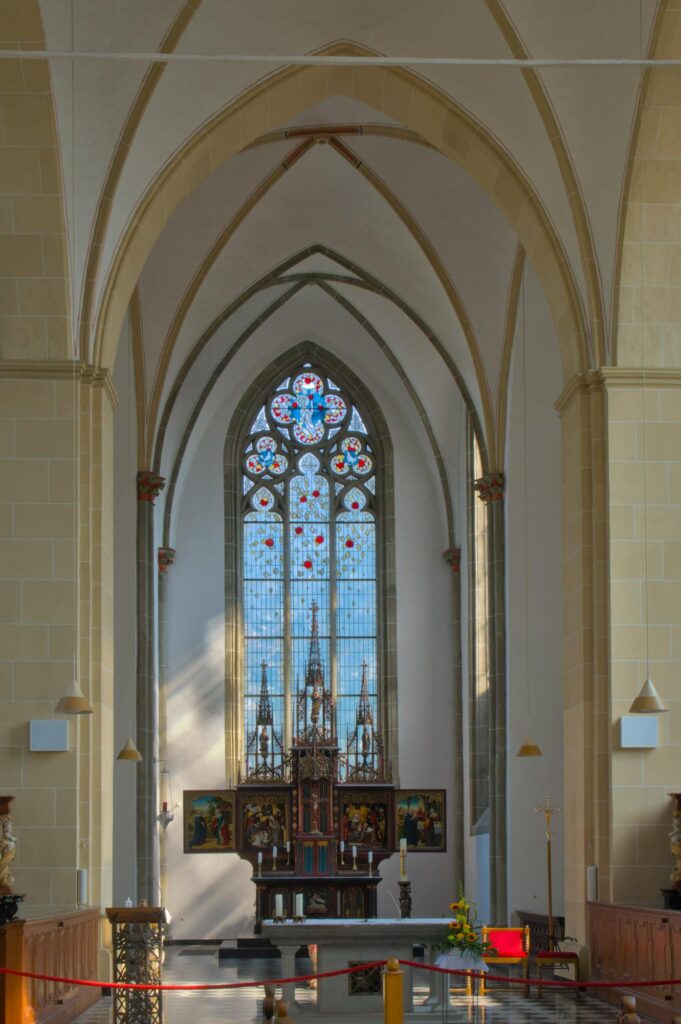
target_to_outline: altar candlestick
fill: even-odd
[[[372,873],[373,853],[373,851],[369,850],[368,855],[369,875],[373,874]]]
[[[295,913],[296,917],[302,919],[304,915],[303,912],[303,894],[298,892],[295,896]]]
[[[276,862],[278,850],[276,845],[272,847],[272,870],[277,870]]]
[[[262,876],[262,868],[263,856],[262,851],[258,851],[257,855],[258,873],[258,877]]]
[[[352,852],[353,864],[353,870],[357,870],[356,858],[357,856],[357,847],[356,845],[352,845],[351,852]]]
[[[289,866],[290,862],[290,853],[291,845],[289,840],[286,840],[286,866]]]
[[[275,918],[283,918],[283,894],[275,894]]]
[[[340,865],[344,865],[345,842],[341,839],[339,845],[340,859]]]

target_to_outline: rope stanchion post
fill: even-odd
[[[383,980],[384,1024],[403,1024],[403,990],[404,974],[397,959],[391,958],[386,962]]]
[[[288,1007],[286,1001],[282,999],[277,1002],[277,1009],[276,1020],[277,1024],[293,1024],[292,1020],[288,1015]]]

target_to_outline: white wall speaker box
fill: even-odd
[[[649,749],[658,747],[658,719],[656,715],[630,715],[620,717],[620,748],[625,749]]]
[[[29,750],[39,752],[68,752],[68,720],[30,720]]]

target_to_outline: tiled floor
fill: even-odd
[[[420,1013],[405,1019],[450,1024],[595,1024],[614,1023],[617,1010],[588,996],[577,1000],[573,994],[556,991],[547,992],[540,1002],[533,996],[525,1000],[520,992],[495,987],[485,998],[468,998],[457,994],[450,996],[450,1005],[430,1013]],[[221,991],[164,993],[164,1024],[262,1024],[262,987]],[[219,960],[215,948],[172,947],[167,950],[163,981],[169,983],[203,983],[275,979],[279,976],[280,961],[273,959]],[[335,1018],[315,1014],[315,992],[301,986],[296,989],[296,1006],[289,1006],[289,1017],[293,1024],[309,1023],[336,1024]],[[80,1018],[77,1024],[109,1024],[112,1020],[112,1001],[107,997]],[[418,972],[415,982],[416,1002],[427,997],[427,978],[425,972]],[[297,960],[299,974],[312,973],[309,960]],[[370,1018],[363,1014],[356,1024],[382,1020],[382,1015]],[[352,1019],[345,1015],[337,1019],[345,1024]]]

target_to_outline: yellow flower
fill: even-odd
[[[469,933],[467,937],[468,942],[472,943],[476,941],[476,937],[475,933]]]
[[[450,904],[450,909],[453,911],[457,911],[460,909],[460,905],[458,902],[454,902]]]

